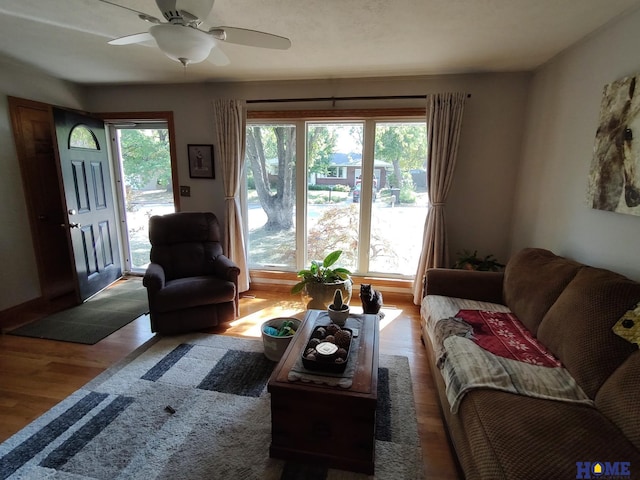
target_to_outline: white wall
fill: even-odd
[[[10,119],[7,96],[19,97],[67,107],[82,108],[81,90],[70,84],[45,75],[5,58],[0,58],[0,173],[0,223],[1,227],[0,248],[0,311],[40,296],[40,290],[26,204]]]
[[[191,197],[181,197],[181,208],[186,211],[209,210],[224,219],[224,195],[220,167],[216,165],[216,180],[189,178],[186,149],[189,143],[215,144],[212,98],[219,97],[252,99],[348,96],[413,95],[449,91],[464,91],[472,95],[466,106],[456,177],[453,183],[446,212],[452,253],[465,249],[477,249],[481,255],[492,253],[504,261],[509,252],[509,223],[512,216],[512,202],[530,75],[525,73],[468,75],[379,79],[363,79],[287,82],[143,86],[103,86],[79,87],[51,78],[10,61],[0,60],[0,170],[0,220],[2,227],[0,258],[1,270],[0,311],[38,297],[40,293],[24,195],[10,124],[6,94],[94,112],[174,111],[179,184],[191,186]],[[424,99],[411,101],[366,103],[358,102],[337,104],[337,108],[424,106]],[[279,108],[329,108],[330,104],[280,104]],[[253,107],[272,110],[278,106],[272,104]]]
[[[403,95],[423,95],[427,93],[450,91],[464,91],[473,95],[466,104],[457,169],[446,212],[448,220],[451,254],[464,249],[478,250],[482,256],[491,253],[505,261],[509,251],[509,234],[516,174],[523,133],[523,125],[530,75],[525,73],[395,78],[274,82],[252,82],[229,84],[96,87],[87,88],[87,108],[93,112],[167,110],[174,110],[180,185],[191,185],[192,198],[181,198],[182,210],[211,210],[222,219],[224,215],[223,203],[224,197],[219,165],[215,180],[189,179],[185,145],[189,143],[215,143],[212,100],[216,97],[254,99]],[[312,109],[331,108],[331,102],[320,103],[252,104],[252,109]],[[394,107],[399,105],[397,101],[369,102],[337,102],[336,108]],[[403,100],[399,106],[424,106],[424,100]]]
[[[640,57],[637,52],[640,41],[640,11],[636,11],[596,32],[540,69],[533,78],[523,148],[522,166],[519,172],[512,240],[512,253],[526,246],[542,247],[592,265],[611,269],[640,281],[640,217],[590,209],[586,201],[587,178],[590,166],[603,88],[607,84],[622,77],[640,73]]]
[[[171,111],[174,118],[179,184],[191,186],[191,197],[180,197],[181,211],[212,211],[221,221],[224,217],[224,192],[220,162],[215,162],[215,179],[193,179],[188,176],[187,144],[215,144],[214,135],[214,123],[211,87],[201,84],[190,85],[154,86],[130,86],[114,87],[106,86],[85,88],[85,96],[88,110],[95,113],[120,112]]]

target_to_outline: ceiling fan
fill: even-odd
[[[153,16],[107,0],[98,0],[104,3],[120,7],[135,13],[141,19],[153,24],[147,32],[130,35],[114,39],[108,42],[112,45],[125,45],[155,42],[161,51],[170,58],[181,63],[185,66],[192,63],[198,63],[208,59],[216,65],[225,65],[229,63],[229,59],[219,48],[215,48],[218,41],[248,46],[285,50],[292,45],[288,38],[264,32],[234,27],[218,26],[203,31],[200,27],[213,8],[214,0],[155,0],[166,22]]]

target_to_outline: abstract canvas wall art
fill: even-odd
[[[589,174],[588,201],[591,208],[629,214],[640,215],[640,74],[620,79],[605,86],[602,99],[599,122],[596,135],[591,166]]]

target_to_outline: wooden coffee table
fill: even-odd
[[[357,349],[349,353],[358,357],[352,384],[350,388],[289,380],[289,372],[299,359],[317,321],[328,324],[329,320],[321,310],[308,310],[300,328],[272,374],[268,383],[268,390],[271,395],[272,438],[269,456],[289,460],[321,464],[335,468],[373,474],[375,455],[375,418],[377,399],[379,324],[377,315],[358,315],[360,340]],[[347,327],[355,326],[351,317],[347,322]]]

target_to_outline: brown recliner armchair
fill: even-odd
[[[142,282],[147,289],[152,331],[164,334],[173,334],[209,328],[234,319],[237,314],[239,297],[237,280],[240,270],[230,259],[223,255],[219,222],[213,213],[185,212],[151,217],[149,224],[149,236],[151,244],[150,262]]]

